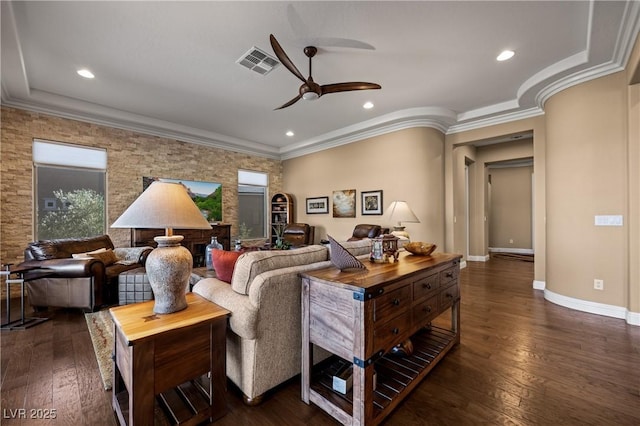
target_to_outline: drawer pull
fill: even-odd
[[[423,286],[423,288],[430,289],[432,288],[431,283],[424,283]]]
[[[451,298],[455,297],[453,295],[449,293],[445,293],[445,295],[447,298]]]
[[[394,304],[392,305],[398,306],[400,304],[400,300],[397,298],[395,298],[392,303]]]
[[[423,309],[424,312],[429,313],[432,311],[432,310],[431,306],[425,306]]]
[[[399,329],[397,327],[392,330],[393,334],[397,335],[399,333]]]
[[[448,272],[444,275],[448,278],[453,278],[453,272]]]

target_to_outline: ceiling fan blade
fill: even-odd
[[[270,36],[270,42],[275,54],[282,64],[292,73],[302,81],[306,83],[306,80],[301,73],[289,58],[284,51],[272,33]]]
[[[279,107],[274,109],[275,110],[277,110],[285,108],[292,105],[302,98],[302,95],[299,94],[299,95],[292,99],[286,103]]]
[[[323,95],[325,94],[341,92],[350,91],[360,90],[381,89],[381,87],[379,84],[363,82],[348,82],[344,83],[339,83],[324,85],[321,86],[321,92]]]

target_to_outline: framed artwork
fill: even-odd
[[[166,182],[179,183],[186,187],[189,194],[204,216],[211,224],[222,220],[222,191],[221,184],[216,182],[194,181],[179,179],[162,178],[145,176],[143,179],[143,191],[155,180]]]
[[[347,218],[352,218],[356,216],[356,189],[351,189],[349,190],[341,190],[333,192],[333,216],[338,218],[342,217]]]
[[[306,198],[306,214],[324,214],[329,213],[329,197],[316,197],[314,198]]]
[[[383,215],[383,190],[377,190],[375,191],[361,191],[361,205],[362,215]]]

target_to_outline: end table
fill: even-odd
[[[23,267],[19,266],[11,268],[12,264],[6,264],[4,269],[0,271],[0,276],[6,276],[6,314],[7,322],[1,325],[0,329],[5,330],[23,330],[48,320],[48,318],[39,318],[33,317],[25,318],[25,282],[45,277],[51,275],[51,270],[44,268],[31,266],[29,267]],[[11,284],[20,284],[21,288],[21,293],[20,297],[21,303],[21,316],[19,320],[11,321],[11,301],[10,288]],[[15,275],[18,277],[12,279],[10,275]]]
[[[132,304],[111,308],[110,312],[114,322],[114,349],[113,408],[121,425],[153,425],[155,398],[163,407],[165,412],[171,416],[174,424],[198,424],[206,421],[210,422],[226,414],[226,336],[227,318],[230,312],[194,293],[187,293],[187,309],[169,314],[157,314],[153,312],[154,301]]]

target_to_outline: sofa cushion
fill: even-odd
[[[242,253],[241,252],[220,250],[218,249],[212,249],[212,262],[217,278],[227,283],[231,283],[231,281],[235,265],[239,257]]]
[[[81,253],[75,253],[71,256],[78,259],[95,258],[100,260],[107,266],[111,265],[118,260],[113,250],[109,249],[102,248],[97,250]]]
[[[241,294],[248,294],[252,281],[257,275],[270,270],[319,262],[328,260],[328,252],[326,247],[318,245],[312,245],[310,246],[289,250],[255,251],[245,253],[239,257],[236,263],[231,283],[233,290]]]
[[[364,255],[367,255],[371,253],[372,243],[372,239],[364,238],[366,239],[339,242],[343,248],[356,257]],[[329,247],[330,252],[328,256],[331,256],[331,248]]]

